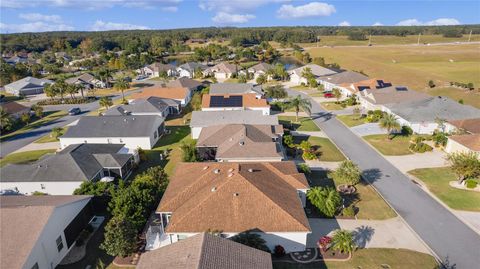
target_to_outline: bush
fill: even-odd
[[[411,129],[409,126],[403,125],[405,126],[402,126],[401,130],[401,134],[405,136],[411,136],[413,133],[412,127]]]
[[[274,248],[274,255],[278,257],[281,257],[285,255],[286,253],[284,247],[280,245],[276,245]]]
[[[423,153],[428,151],[432,151],[433,149],[432,147],[427,144],[426,144],[422,142],[416,142],[418,143],[414,143],[410,144],[409,149],[413,151],[414,152],[419,153]]]
[[[467,188],[472,189],[476,188],[476,187],[478,184],[478,182],[472,179],[467,179],[465,182],[466,189]]]
[[[434,142],[436,147],[441,146],[446,146],[447,142],[448,142],[448,138],[446,134],[442,132],[436,132],[432,135],[432,139]]]
[[[428,85],[430,88],[434,88],[436,86],[433,80],[429,80]]]
[[[302,155],[302,158],[305,160],[316,160],[318,157],[316,153],[312,151],[304,151]]]
[[[384,113],[380,110],[375,110],[373,111],[368,111],[367,114],[366,121],[370,123],[377,122],[382,118]]]
[[[354,217],[355,215],[355,207],[354,209],[353,205],[351,205],[342,209],[342,215],[346,217]]]
[[[60,99],[53,99],[43,100],[38,102],[37,105],[43,106],[48,105],[53,105],[72,104],[80,104],[89,103],[95,101],[95,98],[76,98],[72,99],[64,99],[63,101]]]
[[[298,170],[303,173],[306,174],[310,174],[311,172],[311,171],[310,167],[306,164],[304,163],[302,163],[298,165]]]

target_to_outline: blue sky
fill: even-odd
[[[0,33],[73,30],[80,31],[94,31],[128,29],[163,29],[220,26],[236,26],[240,27],[261,26],[329,25],[360,25],[364,26],[375,25],[433,25],[476,24],[480,23],[480,1],[441,1],[334,1],[283,0],[0,0]]]

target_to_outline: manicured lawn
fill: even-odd
[[[45,143],[56,142],[60,140],[55,138],[56,137],[51,136],[51,134],[48,134],[35,141],[33,142],[36,143]],[[65,127],[63,127],[61,133],[60,131],[60,136],[64,134],[68,128],[67,126]]]
[[[380,220],[392,218],[396,216],[396,214],[386,203],[370,185],[363,181],[356,185],[357,191],[355,195],[345,199],[345,206],[348,206],[353,203],[358,209],[357,218],[362,219],[367,219]],[[335,181],[327,175],[326,171],[312,171],[308,178],[312,182],[311,186],[329,186],[333,187],[345,183],[343,182]]]
[[[21,134],[51,122],[59,119],[67,115],[67,111],[58,111],[54,112],[46,112],[44,117],[33,122],[32,122],[28,125],[26,125],[15,131],[2,136],[0,136],[0,141],[4,141],[5,140],[13,137],[16,135]]]
[[[319,151],[321,152],[320,161],[329,161],[334,162],[341,161],[345,160],[345,157],[335,145],[327,138],[310,136],[309,138],[308,136],[308,140],[312,145],[313,146],[319,146]],[[302,139],[297,139],[302,137],[297,136],[295,140],[296,140],[296,143],[300,143]]]
[[[295,116],[280,116],[278,117],[280,124],[281,124],[285,126],[290,126],[292,123],[293,125],[297,131],[320,131],[320,130],[317,125],[313,122],[311,118],[307,117],[300,117],[298,118],[299,122],[295,122],[296,119]]]
[[[338,115],[335,117],[349,127],[352,127],[360,125],[365,123],[365,120],[359,116],[357,115]]]
[[[449,167],[442,168],[430,168],[416,169],[408,172],[418,178],[425,183],[429,190],[452,209],[472,211],[480,211],[480,193],[476,192],[458,189],[449,186],[449,181],[456,181],[456,177]]]
[[[339,104],[335,102],[323,102],[319,104],[324,108],[324,109],[332,111],[333,110],[341,110],[346,109]]]
[[[39,150],[22,152],[16,153],[12,153],[8,155],[1,159],[0,160],[0,167],[5,165],[7,164],[11,164],[26,163],[35,161],[42,157],[44,155],[48,153],[53,153],[56,151],[53,149],[50,149],[46,150]]]
[[[404,249],[381,249],[371,248],[369,249],[360,249],[354,252],[353,257],[349,260],[344,262],[340,261],[317,262],[306,264],[294,264],[278,262],[273,262],[273,268],[276,269],[382,269],[386,268],[403,269],[421,268],[424,269],[434,269],[438,268],[437,262],[431,255]]]
[[[291,89],[298,90],[303,90],[301,91],[307,90],[311,90],[311,88],[307,86],[297,85],[299,86],[295,86],[291,87]]]
[[[374,135],[364,136],[363,138],[369,143],[383,154],[386,155],[404,155],[413,154],[409,149],[409,142],[411,138],[406,136],[402,136],[400,135],[396,136],[391,140],[388,139],[386,134],[380,134],[378,135]]]

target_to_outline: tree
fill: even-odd
[[[53,84],[55,95],[60,95],[61,100],[63,101],[64,97],[64,95],[67,91],[68,85],[62,77],[61,79],[59,79]]]
[[[307,193],[307,197],[312,204],[317,208],[318,208],[321,213],[328,217],[333,217],[341,204],[341,199],[340,195],[334,188],[330,187],[312,187]]]
[[[313,63],[320,66],[325,66],[325,59],[322,57],[316,57],[313,59]]]
[[[358,31],[353,31],[349,33],[348,34],[348,39],[351,40],[356,40],[360,41],[363,40],[367,40],[367,39],[366,35],[362,32]]]
[[[56,128],[53,128],[50,135],[51,137],[56,139],[57,141],[58,139],[62,134],[63,132],[63,129],[59,127],[54,127]]]
[[[434,88],[436,86],[433,80],[429,80],[428,82],[428,86],[431,88]]]
[[[450,167],[457,176],[459,183],[461,183],[465,180],[470,178],[474,178],[480,176],[480,160],[478,154],[470,151],[471,152],[458,152],[452,153],[447,155],[447,159],[450,163]]]
[[[34,105],[33,104],[32,109],[34,112],[36,117],[41,118],[42,118],[43,114],[43,107],[38,105]]]
[[[122,102],[125,102],[124,91],[128,89],[130,86],[126,79],[123,77],[119,79],[118,79],[114,85],[114,88],[119,91],[121,91],[122,97]]]
[[[265,89],[265,95],[267,98],[278,99],[286,98],[288,95],[286,91],[282,85],[273,85],[275,86],[270,86]]]
[[[290,98],[288,103],[287,106],[287,107],[296,109],[295,110],[296,116],[296,122],[298,122],[298,114],[300,110],[301,109],[307,113],[310,114],[311,110],[311,104],[310,100],[302,98],[301,95],[297,95],[296,97],[292,98]]]
[[[283,138],[283,143],[290,148],[293,148],[295,144],[294,143],[293,136],[291,135],[284,135]]]
[[[353,235],[352,232],[345,230],[340,230],[340,229],[336,231],[335,232],[332,238],[333,248],[333,249],[341,251],[343,253],[347,253],[351,254],[355,249],[356,247],[353,239]]]
[[[132,224],[127,218],[123,218],[118,216],[114,216],[110,220],[105,227],[105,237],[104,241],[101,245],[100,248],[106,251],[109,255],[113,256],[117,256],[126,257],[132,254],[136,251],[137,245],[137,232],[135,228]]]
[[[76,84],[67,84],[66,91],[66,93],[70,94],[72,100],[73,98],[74,100],[74,95],[77,94],[79,89]]]
[[[342,95],[341,91],[337,88],[333,88],[332,90],[332,94],[333,94],[337,101],[337,103],[338,103]]]
[[[27,125],[29,124],[30,118],[30,114],[28,113],[23,113],[20,118],[23,123]]]
[[[0,109],[0,126],[2,131],[7,131],[11,130],[12,127],[14,122],[13,119],[9,113],[5,111],[1,106]]]
[[[99,102],[100,106],[105,107],[105,109],[109,109],[108,108],[113,105],[113,103],[111,99],[112,98],[106,97],[108,96],[104,96],[100,98]]]
[[[78,188],[74,190],[73,194],[76,195],[84,195],[105,196],[113,196],[115,192],[115,186],[116,185],[111,182],[105,182],[99,181],[95,182],[91,181],[84,181]]]
[[[229,239],[235,242],[254,248],[270,253],[270,249],[267,247],[266,242],[260,235],[255,233],[251,233],[248,231],[246,232],[240,233],[230,238]]]
[[[240,74],[238,77],[238,82],[241,83],[246,83],[247,81],[247,76],[244,74]]]
[[[196,111],[201,110],[202,100],[202,94],[197,92],[195,93],[194,93],[190,102],[192,109]]]
[[[399,123],[398,123],[395,115],[391,114],[386,114],[380,119],[379,124],[379,126],[382,128],[387,130],[389,140],[393,139],[392,135],[391,137],[391,132],[395,130],[396,131],[398,131],[401,127]]]
[[[435,120],[436,125],[437,123],[437,128],[443,133],[445,133],[446,125],[444,124],[448,121],[445,119],[441,119],[443,118],[436,117]]]
[[[358,184],[360,181],[361,176],[361,172],[358,166],[350,160],[344,160],[335,171],[331,173],[332,178],[336,181],[340,182],[344,182],[348,184],[350,186]]]
[[[266,83],[267,81],[267,77],[265,76],[267,75],[261,74],[257,77],[256,82],[256,83],[261,85],[262,84]]]
[[[185,162],[194,162],[198,161],[198,154],[195,141],[189,141],[191,142],[184,141],[180,146],[181,151],[182,149],[182,161]]]
[[[44,91],[47,97],[50,97],[53,101],[53,99],[57,94],[55,87],[54,88],[53,84],[46,84],[44,87]]]

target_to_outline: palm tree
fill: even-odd
[[[105,107],[105,109],[108,109],[111,105],[112,107],[113,103],[112,101],[109,97],[103,96],[105,97],[101,97],[99,101],[100,106]]]
[[[298,114],[300,110],[301,109],[307,113],[310,114],[311,110],[311,104],[310,100],[302,98],[300,95],[297,95],[297,97],[293,98],[290,99],[287,106],[290,108],[294,108],[296,113],[296,122],[298,122]]]
[[[358,166],[350,160],[344,160],[340,165],[331,175],[335,181],[348,183],[347,184],[350,186],[358,184],[360,180],[361,174],[361,172]]]
[[[125,102],[124,91],[130,87],[129,83],[127,82],[125,78],[121,78],[114,84],[114,88],[117,90],[121,91],[122,95],[122,102]]]
[[[68,85],[63,78],[57,80],[54,85],[55,92],[59,94],[62,101],[63,101],[65,92],[67,91]]]
[[[47,97],[50,97],[53,101],[53,99],[56,95],[57,94],[56,89],[53,85],[54,84],[46,84],[44,87],[44,91]]]
[[[400,129],[400,125],[397,121],[396,116],[392,114],[386,114],[380,119],[379,124],[379,126],[382,128],[387,130],[388,134],[388,139],[390,140],[394,138],[392,136],[391,138],[391,133],[393,130],[397,131]]]
[[[67,84],[66,91],[69,95],[70,93],[71,99],[74,99],[74,95],[79,92],[77,91],[79,90],[76,84]]]
[[[10,130],[13,124],[13,119],[10,114],[0,107],[0,126],[1,130]]]
[[[77,92],[80,91],[82,98],[82,99],[86,98],[84,97],[84,93],[85,87],[83,85],[79,84],[74,84],[74,88],[75,87]]]
[[[337,230],[332,237],[333,249],[341,251],[343,253],[347,253],[351,254],[355,249],[356,247],[353,239],[353,235],[352,232],[345,230]]]
[[[339,193],[335,189],[331,187],[312,187],[307,193],[307,197],[312,204],[317,208],[318,208],[321,213],[328,217],[333,217],[335,214],[341,203],[341,197]]]

